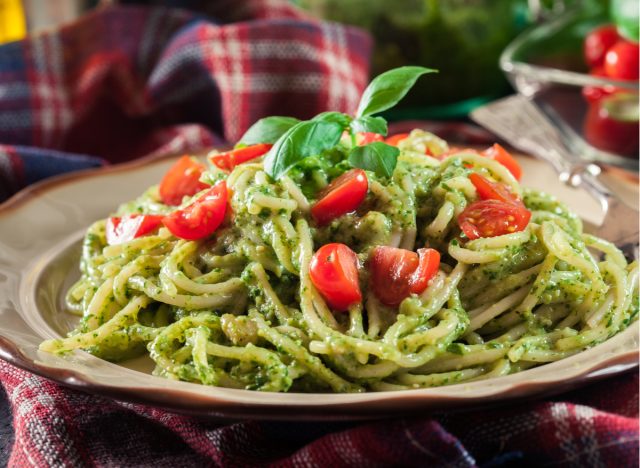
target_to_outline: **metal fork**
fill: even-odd
[[[597,178],[601,171],[600,167],[593,163],[583,161],[567,149],[559,132],[536,105],[524,96],[514,95],[483,106],[471,112],[470,117],[476,122],[502,138],[516,148],[545,160],[551,164],[558,174],[560,181],[571,187],[584,189],[599,202],[605,214],[603,221],[600,226],[585,226],[586,230],[617,245],[629,260],[638,259],[639,243],[639,212],[628,206],[606,188]]]

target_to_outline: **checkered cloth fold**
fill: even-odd
[[[638,372],[631,373],[553,398],[490,409],[459,412],[441,412],[414,418],[372,422],[267,422],[247,421],[225,424],[204,421],[137,404],[120,403],[68,389],[0,362],[0,377],[12,404],[15,429],[15,442],[9,464],[15,467],[72,466],[135,466],[174,467],[178,466],[371,467],[397,466],[410,467],[437,466],[458,467],[539,466],[554,465],[584,467],[625,467],[638,466]]]
[[[22,187],[52,175],[148,155],[195,150],[238,138],[254,120],[270,114],[293,115],[302,118],[330,109],[352,112],[366,83],[370,41],[360,30],[315,21],[280,0],[222,1],[212,3],[219,21],[183,11],[116,7],[89,15],[73,25],[23,41],[0,47],[0,201]],[[361,423],[263,422],[212,423],[166,412],[156,408],[117,402],[71,390],[0,362],[0,379],[13,415],[14,441],[9,464],[16,467],[73,466],[431,466],[500,466],[560,464],[576,466],[634,466],[638,458],[638,372],[629,373],[559,397],[485,410],[436,413],[408,419]],[[457,125],[432,127],[443,137],[467,143],[485,143],[486,134]],[[0,448],[4,444],[0,423]]]
[[[222,24],[186,11],[134,7],[99,10],[64,28],[0,47],[0,202],[19,189],[44,177],[78,169],[123,161],[142,156],[194,151],[226,141],[235,142],[254,121],[267,115],[290,115],[305,119],[327,109],[352,112],[368,80],[368,62],[371,44],[369,36],[358,29],[312,20],[282,0],[241,1],[240,15],[253,20]]]

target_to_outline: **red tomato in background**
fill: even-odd
[[[380,142],[384,141],[383,135],[371,132],[360,132],[356,134],[356,142],[358,146],[363,146],[375,142]]]
[[[583,95],[587,101],[587,102],[592,103],[596,102],[602,98],[616,92],[617,88],[613,86],[609,85],[603,86],[587,86],[583,87],[582,92]],[[608,78],[606,74],[603,66],[595,68],[591,70],[589,74],[596,77]]]
[[[509,190],[504,184],[496,183],[490,181],[481,175],[476,173],[469,174],[469,179],[475,187],[479,197],[483,200],[491,199],[509,203],[521,203]]]
[[[385,143],[392,146],[398,146],[399,142],[405,139],[409,136],[409,133],[399,133],[401,134],[396,134],[388,137],[386,138]]]
[[[384,304],[395,308],[407,297],[411,294],[419,294],[425,290],[429,282],[437,272],[440,262],[440,253],[432,248],[418,249],[417,253],[404,249],[385,246],[378,246],[372,251],[370,263],[370,286],[378,299]]]
[[[526,209],[523,204],[509,203],[502,201],[491,199],[476,202],[469,205],[458,217],[458,224],[468,239],[472,240],[484,237],[493,237],[518,232],[524,230],[527,226],[531,217],[531,212]]]
[[[189,205],[182,209],[176,210],[163,219],[164,224],[174,236],[188,240],[198,240],[213,234],[222,222],[225,216],[228,198],[227,183],[223,181],[218,183],[200,196]]]
[[[470,152],[496,161],[502,165],[518,180],[520,180],[522,175],[522,170],[516,159],[505,149],[500,145],[496,143],[492,147],[488,148],[481,152],[475,149],[470,148],[450,147],[449,151],[439,156],[439,159],[443,159],[461,152]],[[465,166],[470,168],[474,165],[465,163]]]
[[[607,75],[612,78],[622,80],[638,80],[639,76],[639,56],[640,52],[639,45],[625,40],[620,40],[609,49],[606,54],[604,68]]]
[[[348,246],[338,243],[331,243],[323,246],[312,256],[309,269],[310,279],[332,309],[345,312],[351,305],[362,302],[362,297],[358,280],[358,260],[356,255]]]
[[[315,203],[311,209],[311,213],[316,222],[321,225],[326,224],[332,220],[357,209],[366,196],[368,188],[368,180],[365,172],[361,169],[353,169],[346,172],[331,182],[327,187],[322,190],[318,196],[319,200]]]
[[[614,118],[612,111],[616,105],[625,105],[624,98],[621,94],[616,94],[589,105],[585,118],[583,130],[584,137],[589,143],[597,148],[622,155],[635,156],[639,149],[639,132],[638,121],[633,119],[625,121]],[[628,105],[637,105],[637,96],[630,95]]]
[[[106,227],[106,237],[108,245],[115,245],[125,243],[154,231],[160,226],[164,217],[163,215],[150,215],[134,214],[121,217],[112,217],[108,219]]]
[[[516,179],[516,180],[520,180],[522,176],[522,170],[519,164],[508,151],[507,151],[500,145],[496,143],[491,147],[481,153],[485,156],[498,162],[508,169],[511,173]]]
[[[604,25],[593,30],[585,37],[583,50],[586,63],[590,67],[597,67],[603,64],[607,51],[618,41],[619,36],[614,25]]]
[[[192,195],[210,186],[199,180],[204,170],[206,169],[204,165],[185,155],[180,158],[167,172],[160,183],[159,188],[159,193],[161,201],[165,204],[174,206],[181,205],[183,197]]]
[[[273,145],[271,144],[261,144],[263,143],[236,149],[230,151],[209,156],[210,161],[219,168],[226,171],[231,171],[238,165],[257,158],[267,153]]]

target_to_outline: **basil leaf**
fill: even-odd
[[[437,72],[437,70],[416,66],[406,66],[387,71],[376,77],[365,90],[361,98],[356,115],[358,117],[375,114],[391,108],[403,98],[415,83],[420,76],[424,74]]]
[[[347,128],[352,120],[352,119],[349,115],[339,112],[330,111],[317,114],[312,120],[316,121],[320,121],[333,122],[340,124],[343,128]]]
[[[349,154],[348,160],[351,166],[371,171],[381,177],[391,177],[396,166],[398,156],[400,152],[398,148],[386,144],[382,142],[374,142],[364,146],[358,146],[352,149]]]
[[[386,136],[388,131],[387,124],[386,120],[381,117],[365,116],[354,119],[351,123],[350,126],[354,133],[365,132],[371,132],[379,134]]]
[[[273,144],[288,130],[301,121],[293,117],[271,116],[259,120],[252,125],[239,140],[239,144],[250,145],[262,143]]]
[[[281,136],[267,154],[264,161],[265,172],[276,180],[286,173],[290,168],[303,159],[320,153],[337,145],[341,137],[343,130],[342,126],[336,122],[314,121],[304,121],[298,123]]]

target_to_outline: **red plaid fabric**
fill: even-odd
[[[169,467],[181,466],[368,467],[401,466],[405,467],[442,466],[452,467],[501,466],[526,466],[625,467],[638,466],[638,372],[624,375],[554,398],[485,410],[433,414],[415,418],[363,423],[291,422],[266,422],[246,421],[229,424],[207,422],[145,406],[115,402],[68,389],[0,362],[0,376],[11,402],[14,416],[15,442],[8,465],[16,467],[72,466],[140,466]]]
[[[327,109],[353,111],[368,80],[368,65],[371,42],[368,35],[354,28],[311,20],[283,0],[253,0],[226,5],[245,22],[218,23],[186,11],[129,7],[100,10],[67,27],[0,47],[0,202],[26,184],[57,173],[154,154],[194,151],[226,141],[236,141],[255,120],[268,115],[290,115],[305,119]],[[44,163],[43,149],[66,153],[67,159]]]
[[[227,140],[234,141],[257,118],[274,114],[307,117],[325,110],[353,111],[366,84],[370,39],[358,30],[311,20],[282,0],[223,0],[210,3],[216,21],[184,11],[134,8],[105,9],[61,30],[0,47],[0,201],[28,184],[54,174],[152,154],[198,150]],[[553,464],[576,466],[634,466],[638,458],[638,373],[630,373],[559,397],[486,410],[418,415],[414,418],[365,423],[263,422],[212,423],[140,405],[120,403],[71,390],[0,362],[0,378],[12,415],[12,432],[7,434],[0,419],[0,447],[11,444],[10,467],[75,466],[414,466],[534,466]],[[487,144],[488,134],[463,124],[431,126],[440,136],[463,143]],[[0,416],[5,408],[0,397]]]

